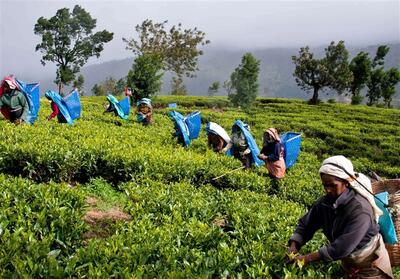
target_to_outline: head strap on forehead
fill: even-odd
[[[275,140],[276,141],[280,142],[280,138],[278,132],[275,128],[270,128],[268,129],[264,132],[271,136],[271,138]]]
[[[339,155],[340,156],[333,156],[324,160],[320,169],[319,170],[320,173],[331,175],[348,181],[352,189],[353,189],[359,194],[368,200],[372,207],[376,218],[382,215],[382,211],[377,206],[375,202],[374,197],[385,206],[387,206],[383,201],[376,197],[372,192],[371,184],[369,180],[365,175],[356,173],[354,171],[353,166],[350,160],[343,156]]]

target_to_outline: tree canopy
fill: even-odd
[[[57,64],[57,75],[55,81],[59,86],[60,93],[62,93],[62,86],[68,84],[75,79],[75,75],[91,56],[99,57],[104,48],[104,44],[112,40],[114,34],[105,30],[93,33],[96,26],[96,19],[93,19],[88,12],[78,5],[76,5],[71,12],[68,8],[59,9],[54,16],[49,19],[40,16],[34,28],[34,33],[42,36],[42,41],[36,47],[36,51],[40,51],[43,55],[41,61],[44,66],[48,60]]]
[[[232,92],[227,96],[234,106],[240,106],[246,110],[249,109],[255,100],[258,94],[258,86],[259,88],[258,78],[260,67],[260,61],[255,58],[251,53],[246,53],[242,58],[241,63],[234,71],[231,75],[231,86]]]
[[[127,44],[126,48],[133,51],[135,55],[150,54],[156,54],[160,56],[162,60],[164,70],[173,72],[177,76],[172,79],[172,88],[178,94],[186,93],[179,90],[185,90],[183,84],[183,77],[194,77],[195,73],[198,69],[198,57],[204,53],[198,47],[211,43],[205,39],[205,33],[196,28],[190,29],[183,29],[182,24],[173,25],[168,31],[166,25],[168,21],[156,23],[148,19],[138,25],[134,28],[138,35],[138,39],[133,38],[129,39],[123,38],[123,41]]]
[[[142,54],[136,58],[132,67],[128,74],[127,79],[127,84],[132,90],[133,96],[133,100],[136,102],[141,99],[145,97],[150,98],[157,94],[160,91],[162,83],[161,79],[162,77],[162,61],[160,57],[156,54]]]
[[[335,90],[339,93],[343,92],[349,85],[351,81],[352,75],[348,65],[348,52],[344,45],[344,41],[339,41],[337,45],[333,41],[325,50],[325,57],[318,59],[314,58],[314,54],[310,52],[310,50],[308,46],[301,48],[298,56],[292,56],[292,60],[295,65],[295,70],[293,75],[298,86],[307,91],[313,90],[313,95],[310,101],[311,104],[316,104],[318,101],[319,91],[328,88]]]

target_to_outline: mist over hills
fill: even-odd
[[[240,64],[242,55],[247,52],[251,52],[255,57],[261,61],[260,67],[259,84],[259,96],[309,99],[310,95],[301,90],[297,86],[292,75],[294,70],[294,66],[291,60],[292,55],[298,55],[299,48],[274,48],[251,50],[238,50],[220,49],[208,47],[204,50],[204,54],[199,59],[199,70],[194,78],[185,78],[184,83],[190,95],[207,95],[208,88],[212,82],[219,81],[222,86],[223,82],[229,79],[230,75],[236,67]],[[115,60],[83,67],[81,71],[85,79],[85,95],[91,95],[91,89],[94,84],[102,82],[108,77],[112,77],[116,79],[126,76],[133,63],[133,57],[120,60]],[[385,60],[385,67],[395,67],[400,68],[400,44],[389,44],[390,51]],[[350,53],[350,59],[354,57],[358,52],[363,51],[369,52],[372,58],[374,56],[378,45],[363,48],[347,47]],[[161,95],[166,95],[170,90],[171,73],[165,72],[163,80],[163,86],[161,91]],[[53,82],[54,77],[45,79],[41,81],[41,87],[43,92],[48,88],[56,88]],[[318,47],[310,49],[318,58],[322,57],[325,47]],[[321,98],[331,98],[336,95],[322,92],[320,93]],[[216,95],[226,95],[225,90],[221,87],[219,91]],[[396,96],[400,96],[400,86],[397,86],[397,92]]]

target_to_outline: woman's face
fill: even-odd
[[[341,179],[331,175],[325,174],[321,174],[321,180],[325,191],[327,196],[331,198],[336,199],[344,192],[348,183],[347,181]]]
[[[4,88],[3,86],[4,90],[4,93],[8,93],[12,91],[10,88],[9,84],[6,82],[4,82]]]
[[[274,140],[269,133],[264,133],[264,137],[263,141],[264,139],[264,144],[270,143],[274,142]]]

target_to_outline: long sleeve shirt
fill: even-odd
[[[289,242],[296,241],[300,247],[310,240],[318,229],[322,229],[323,233],[328,239],[330,243],[319,250],[323,260],[327,262],[344,258],[353,252],[362,248],[372,239],[372,237],[379,233],[379,225],[376,223],[371,205],[366,199],[351,189],[347,188],[335,201],[331,201],[329,197],[325,196],[319,199],[299,221],[299,223]]]
[[[11,121],[15,121],[17,119],[21,119],[25,121],[27,120],[28,115],[29,111],[29,107],[26,98],[23,93],[17,90],[12,90],[12,92],[3,94],[0,99],[0,108],[6,107],[8,109]]]
[[[56,103],[52,101],[51,104],[51,106],[52,112],[48,118],[48,120],[50,120],[57,116],[59,113],[59,109]]]
[[[278,142],[277,143],[273,142],[275,143],[265,145],[260,152],[260,154],[263,154],[267,156],[269,161],[277,161],[279,160],[281,156],[282,144]]]

